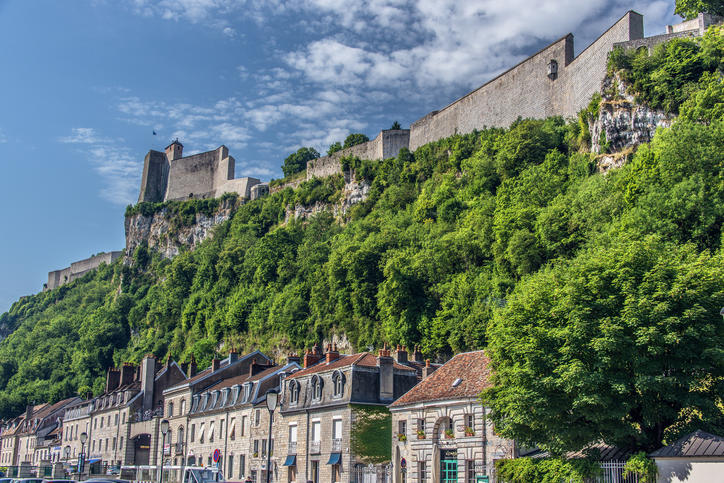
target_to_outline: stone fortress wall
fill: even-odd
[[[177,140],[167,146],[164,153],[152,150],[145,157],[141,186],[138,201],[157,202],[218,197],[226,193],[237,193],[243,198],[250,198],[252,186],[260,183],[259,179],[249,177],[235,178],[235,160],[228,152],[228,148],[223,145],[214,150],[183,157],[183,145]]]
[[[307,180],[317,177],[323,177],[330,176],[341,171],[341,158],[349,156],[355,156],[361,159],[384,159],[397,156],[401,148],[406,148],[409,146],[410,134],[410,130],[384,130],[379,133],[375,139],[336,152],[331,155],[312,160],[307,163]]]
[[[666,34],[644,38],[643,15],[633,11],[629,11],[575,58],[573,34],[568,34],[480,87],[439,110],[431,112],[412,124],[407,134],[409,141],[406,146],[402,136],[397,139],[393,149],[387,149],[380,153],[378,147],[381,137],[391,131],[383,131],[372,141],[308,162],[307,167],[307,178],[328,176],[341,171],[340,157],[352,155],[365,159],[383,159],[396,155],[403,146],[413,151],[425,144],[457,134],[463,134],[487,127],[507,127],[518,118],[545,118],[551,116],[573,117],[590,102],[591,96],[599,91],[606,75],[608,54],[618,45],[626,48],[651,47],[675,37],[702,35],[709,25],[722,22],[721,18],[700,13],[699,18],[668,27]]]
[[[44,285],[43,290],[51,290],[81,277],[90,271],[95,269],[102,263],[110,264],[124,254],[122,251],[113,251],[111,252],[101,253],[90,258],[74,262],[68,267],[58,270],[52,271],[48,273],[48,282]]]

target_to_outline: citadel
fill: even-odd
[[[403,147],[413,151],[425,144],[458,134],[463,134],[489,127],[507,127],[518,118],[544,118],[552,116],[573,117],[590,102],[592,95],[599,91],[606,76],[608,55],[616,47],[627,49],[652,48],[673,38],[702,36],[709,25],[720,23],[724,19],[701,13],[697,18],[667,27],[665,34],[644,37],[643,16],[635,11],[628,11],[584,50],[574,57],[574,36],[569,33],[481,86],[442,108],[431,112],[411,124],[410,129],[382,130],[374,139],[307,162],[306,179],[325,177],[342,172],[341,158],[352,156],[367,160],[376,160],[395,157]],[[138,202],[159,202],[220,197],[226,193],[235,193],[242,199],[252,200],[269,193],[269,185],[251,177],[235,177],[235,160],[223,144],[214,150],[183,157],[183,144],[175,139],[163,152],[151,150],[145,156]],[[104,263],[110,263],[123,253],[118,251],[75,262],[70,267],[50,272],[44,290],[52,289],[71,281]]]

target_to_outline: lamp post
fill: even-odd
[[[267,449],[267,460],[266,464],[267,470],[267,475],[266,482],[270,483],[271,479],[270,478],[271,473],[270,462],[272,439],[272,425],[273,415],[278,403],[279,393],[273,389],[268,391],[266,397],[266,405],[269,412],[269,427]]]
[[[169,420],[163,419],[160,423],[160,430],[162,434],[161,456],[160,461],[160,468],[158,482],[162,483],[163,473],[163,464],[165,448],[165,441],[169,428]]]
[[[84,446],[87,441],[88,437],[87,433],[83,432],[80,435],[81,447],[81,451],[79,457],[78,469],[79,475],[79,480],[82,480],[82,475],[84,468],[85,459],[84,454]]]

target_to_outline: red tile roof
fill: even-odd
[[[482,390],[490,386],[490,376],[491,372],[489,359],[483,350],[458,354],[390,405],[390,407],[397,407],[421,402],[451,399],[476,398]],[[454,388],[453,383],[458,379],[462,380]]]
[[[349,355],[340,354],[339,358],[327,363],[324,358],[314,365],[307,367],[288,376],[288,378],[294,378],[317,373],[341,368],[350,366],[377,367],[378,358],[372,354],[367,352],[355,354]],[[413,368],[394,362],[393,363],[394,369],[406,371],[414,371]]]

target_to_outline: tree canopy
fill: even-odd
[[[291,176],[306,169],[307,162],[313,159],[319,158],[319,153],[314,148],[308,147],[302,147],[294,153],[290,154],[284,161],[282,168],[285,177]]]
[[[343,147],[344,149],[360,144],[367,142],[369,139],[365,134],[359,133],[352,133],[346,137],[344,143]]]
[[[696,18],[699,13],[703,12],[715,15],[724,16],[724,2],[721,0],[675,0],[675,13],[688,20],[691,19]]]

